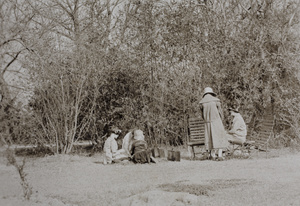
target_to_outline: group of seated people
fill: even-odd
[[[107,140],[105,141],[104,148],[105,155],[103,163],[106,164],[110,164],[114,162],[119,162],[123,160],[131,160],[135,163],[144,163],[157,162],[154,158],[150,149],[149,149],[142,130],[135,129],[127,133],[124,137],[122,143],[122,148],[118,150],[118,145],[116,140],[119,136],[121,134],[121,130],[113,126],[109,131]]]
[[[104,148],[105,155],[104,160],[104,164],[110,164],[114,162],[119,162],[123,160],[131,160],[135,163],[144,163],[157,162],[152,155],[151,150],[149,149],[142,130],[135,129],[127,133],[124,137],[122,143],[122,148],[118,150],[118,145],[116,140],[119,136],[121,134],[121,130],[113,126],[109,131],[107,140],[105,141]],[[242,144],[246,141],[247,129],[244,120],[236,108],[230,108],[229,110],[232,117],[233,117],[231,129],[227,132],[226,137],[231,144],[228,148],[228,150],[232,150],[231,149],[232,144]]]

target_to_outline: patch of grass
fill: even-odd
[[[248,185],[255,182],[253,181],[255,180],[239,179],[227,179],[229,180],[215,179],[217,180],[213,180],[209,181],[209,185],[191,184],[174,183],[164,184],[163,184],[158,187],[164,190],[164,191],[173,192],[183,192],[199,196],[210,196],[210,192],[222,189],[234,187],[241,185]]]
[[[248,159],[252,157],[248,154],[250,153],[241,153],[239,154],[228,155],[225,157],[227,160],[232,159]]]
[[[234,187],[241,185],[249,185],[254,183],[254,180],[242,179],[213,179],[215,180],[211,180],[210,183],[212,186],[214,190],[229,188]]]
[[[172,184],[163,184],[158,187],[166,191],[173,192],[183,192],[196,195],[199,196],[206,195],[204,196],[209,196],[209,190],[210,192],[213,188],[209,185],[190,184],[185,184],[176,183]]]
[[[16,156],[20,156],[25,157],[23,156],[34,157],[44,157],[46,155],[54,155],[53,151],[48,147],[44,146],[37,146],[39,147],[29,148],[21,148],[15,149],[15,154]]]

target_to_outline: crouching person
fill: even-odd
[[[229,108],[229,109],[231,116],[233,116],[232,126],[231,130],[228,131],[227,136],[228,142],[234,144],[239,144],[241,145],[246,142],[247,128],[243,118],[240,114],[237,107],[231,107],[233,108]],[[230,145],[228,149],[230,150],[230,151],[234,149],[233,146],[234,145]]]
[[[121,132],[121,130],[115,127],[112,127],[109,131],[107,140],[105,141],[104,148],[105,155],[103,163],[106,164],[110,164],[114,162],[119,162],[123,160],[124,158],[126,159],[127,157],[122,154],[120,150],[118,150],[118,145],[116,140],[119,136]]]
[[[151,150],[148,148],[148,144],[147,143],[144,139],[144,136],[143,131],[139,130],[134,130],[133,133],[133,140],[130,152],[131,152],[131,158],[134,163],[148,163],[152,162],[156,163],[156,161],[152,156]]]

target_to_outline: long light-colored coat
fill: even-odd
[[[219,99],[215,97],[210,94],[206,94],[200,102],[200,106],[202,111],[202,116],[205,122],[205,145],[207,150],[216,149],[220,149],[225,148],[228,146],[228,142],[226,137],[226,133],[222,122],[221,115],[221,104]]]
[[[132,132],[128,132],[123,139],[122,144],[122,149],[123,149],[125,154],[129,156],[130,156],[130,152],[132,144],[132,136],[133,136]]]

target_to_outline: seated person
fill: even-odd
[[[131,149],[132,143],[134,139],[133,138],[134,135],[133,134],[134,130],[130,131],[124,136],[122,143],[122,152],[123,154],[129,156],[127,157],[131,157],[130,151]]]
[[[110,164],[113,162],[118,162],[127,158],[127,157],[124,156],[120,150],[118,150],[118,145],[116,141],[116,140],[121,132],[121,130],[115,127],[113,127],[109,130],[108,135],[109,136],[105,142],[104,147],[104,149],[105,155],[103,163],[106,164]]]
[[[131,157],[134,163],[150,163],[151,161],[155,163],[156,162],[154,158],[153,159],[151,151],[152,150],[148,149],[148,145],[146,141],[144,139],[144,135],[142,130],[134,130],[133,133],[133,139],[134,139],[132,143],[131,149],[130,151],[132,156]]]
[[[125,156],[130,157],[131,157],[130,151],[131,149],[132,143],[134,139],[133,138],[133,131],[135,130],[132,130],[128,132],[124,137],[122,141],[122,148],[118,151]]]
[[[228,131],[227,136],[228,141],[231,143],[243,144],[246,140],[247,130],[246,125],[243,118],[238,111],[238,109],[236,108],[229,108],[230,113],[233,117],[232,126],[232,128]]]

